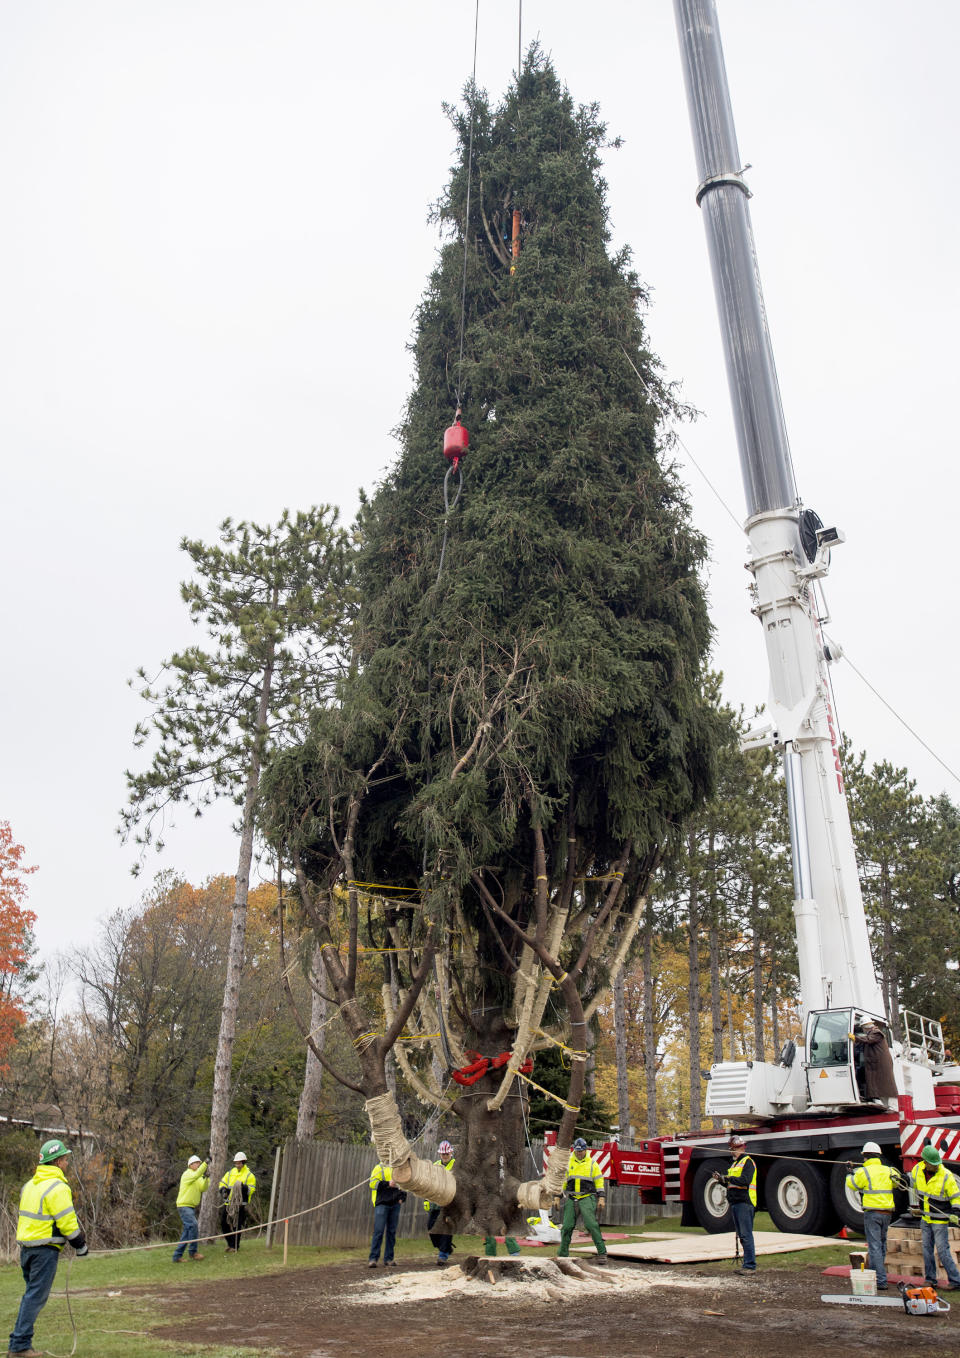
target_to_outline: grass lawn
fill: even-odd
[[[129,1290],[169,1286],[202,1287],[205,1283],[271,1273],[283,1269],[282,1245],[267,1251],[259,1240],[250,1240],[237,1255],[225,1255],[220,1247],[207,1248],[202,1262],[171,1264],[172,1243],[163,1249],[115,1255],[93,1255],[72,1261],[69,1277],[70,1299],[79,1334],[77,1358],[210,1358],[252,1358],[254,1349],[227,1345],[194,1345],[167,1341],[147,1334],[148,1328],[162,1323],[166,1316],[148,1290],[133,1296]],[[73,1339],[64,1288],[69,1251],[64,1252],[51,1296],[37,1322],[35,1345],[62,1356],[69,1354]],[[847,1261],[848,1242],[838,1241],[835,1246],[765,1257],[763,1267],[795,1271]],[[288,1268],[313,1268],[353,1261],[361,1268],[367,1255],[364,1247],[347,1249],[296,1247],[289,1250]],[[17,1264],[0,1265],[0,1338],[10,1333],[22,1292],[22,1278]],[[397,1241],[397,1261],[431,1260],[435,1253],[426,1237]],[[483,1253],[482,1237],[459,1236],[456,1249],[460,1256]],[[649,1219],[645,1231],[682,1231],[679,1218]],[[729,1260],[698,1263],[698,1273],[722,1273],[730,1270]],[[756,1230],[773,1230],[768,1214],[757,1214]],[[553,1248],[522,1250],[523,1254],[551,1256]],[[270,1351],[259,1349],[256,1353],[267,1358]]]

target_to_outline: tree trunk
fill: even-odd
[[[243,805],[240,843],[220,1028],[215,1059],[210,1126],[210,1165],[211,1189],[203,1197],[199,1223],[201,1236],[213,1235],[217,1208],[217,1195],[213,1190],[226,1170],[228,1155],[229,1119],[232,1096],[232,1057],[235,1038],[244,956],[247,906],[255,827],[255,809],[263,751],[262,742],[266,731],[273,672],[273,652],[271,648],[264,671],[259,699],[256,732],[252,744]]]
[[[760,926],[759,889],[757,882],[752,882],[750,914],[752,938],[753,1019],[754,1035],[754,1059],[761,1063],[764,1059],[764,1017],[763,992],[762,943]]]
[[[397,1065],[395,1056],[392,1050],[385,1053],[384,1064],[384,1070],[387,1088],[396,1100],[397,1096]],[[397,1010],[399,1003],[399,989],[395,971],[391,968],[389,983],[393,1008],[393,1013]]]
[[[731,972],[729,949],[725,953],[725,990],[727,1006],[727,1018],[729,1038],[729,1056],[731,1061],[736,1060],[734,1023],[733,1016],[732,993],[730,981],[730,970]]]
[[[643,1031],[646,1101],[647,1134],[651,1137],[658,1136],[657,1095],[657,1043],[653,1015],[653,918],[654,908],[652,899],[648,899],[645,909],[643,959]]]
[[[719,903],[717,884],[716,846],[716,832],[711,828],[708,840],[708,856],[710,879],[708,951],[709,959],[710,1002],[712,1040],[712,1059],[715,1064],[723,1061],[723,1030],[722,997],[720,974]]]
[[[466,1233],[471,1230],[483,1236],[513,1233],[521,1227],[522,1217],[516,1209],[515,1195],[517,1186],[523,1179],[525,1141],[520,1099],[508,1099],[502,1108],[492,1113],[487,1108],[488,1098],[495,1092],[500,1080],[498,1073],[484,1076],[473,1088],[478,1096],[458,1100],[454,1109],[463,1126],[455,1147],[456,1159],[457,1195],[445,1210],[435,1229]]]
[[[688,850],[690,863],[689,916],[688,922],[689,936],[689,980],[688,999],[690,1128],[694,1131],[701,1129],[700,1020],[699,895],[699,874],[696,862],[696,833],[691,831],[688,837]]]
[[[771,960],[770,991],[771,1023],[772,1046],[774,1057],[778,1054],[781,1048],[778,1008],[778,973],[776,957],[775,949]]]
[[[323,1069],[313,1049],[308,1044],[304,1080],[299,1103],[296,1133],[296,1141],[309,1141],[315,1137],[322,1081]],[[310,980],[315,988],[312,993],[311,1005],[310,1028],[314,1044],[321,1052],[324,1046],[326,1031],[324,1026],[327,1014],[327,998],[319,992],[325,980],[319,945],[315,949],[311,963]]]
[[[587,1056],[585,1078],[585,1089],[588,1094],[596,1095],[596,1063],[595,1056],[596,1038],[593,1023],[589,1021],[586,1026],[586,1044]]]
[[[630,1123],[629,1090],[627,1064],[627,1028],[624,968],[621,967],[615,979],[613,988],[615,1037],[615,1049],[618,1121],[621,1144],[629,1144],[632,1135]]]

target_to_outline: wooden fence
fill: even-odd
[[[267,1244],[283,1236],[283,1218],[289,1219],[289,1244],[351,1248],[368,1244],[373,1227],[373,1212],[368,1181],[375,1159],[371,1146],[325,1142],[299,1142],[290,1137],[278,1151],[269,1216],[282,1224],[267,1230]],[[637,1226],[645,1222],[644,1208],[635,1189],[612,1186],[608,1189],[605,1224]],[[398,1238],[409,1238],[426,1234],[427,1215],[420,1200],[409,1194],[401,1210]],[[542,1142],[534,1141],[525,1155],[524,1176],[531,1178],[540,1174]]]

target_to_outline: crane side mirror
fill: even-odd
[[[794,1062],[796,1054],[796,1045],[792,1040],[788,1040],[781,1048],[777,1060],[777,1064],[786,1069],[791,1068]]]

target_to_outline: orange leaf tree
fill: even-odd
[[[25,877],[37,870],[35,866],[23,866],[24,847],[14,840],[9,822],[0,820],[0,1070],[4,1069],[3,1062],[15,1039],[17,1029],[25,1019],[26,1012],[16,992],[16,985],[29,959],[31,928],[36,918],[34,913],[23,907],[27,892]]]

